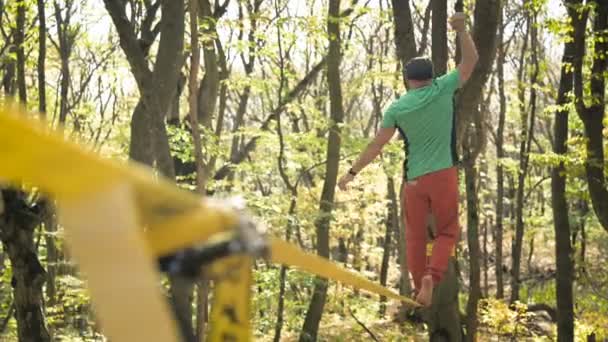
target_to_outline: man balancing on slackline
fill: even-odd
[[[406,230],[405,237],[408,244],[407,253],[407,263],[415,284],[416,294],[416,301],[425,306],[431,305],[434,285],[438,284],[447,270],[449,258],[452,253],[459,238],[460,229],[458,219],[458,174],[455,165],[457,161],[455,142],[455,122],[453,108],[453,98],[455,91],[469,79],[478,60],[477,50],[471,36],[466,30],[466,16],[462,13],[457,13],[449,19],[452,28],[457,32],[463,59],[456,69],[441,77],[434,78],[432,62],[427,58],[414,58],[405,65],[405,75],[409,91],[391,104],[384,114],[381,128],[374,139],[361,154],[359,158],[339,181],[340,189],[345,190],[348,183],[367,165],[379,155],[383,147],[393,136],[397,128],[404,140],[406,159],[404,166],[404,183],[402,205]],[[435,216],[436,230],[436,237],[430,258],[427,263],[426,253],[427,235],[427,218],[431,213]]]

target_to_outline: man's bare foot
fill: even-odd
[[[433,280],[431,275],[424,275],[421,280],[421,287],[419,292],[415,300],[424,307],[428,307],[432,304],[433,288]]]

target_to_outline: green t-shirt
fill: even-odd
[[[398,128],[403,138],[406,156],[404,164],[407,179],[412,180],[423,175],[454,166],[457,160],[455,145],[455,127],[453,107],[453,96],[459,85],[460,72],[456,69],[444,75],[433,80],[432,84],[421,88],[410,90],[392,103],[385,112],[382,124],[382,128]]]

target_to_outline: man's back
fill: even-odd
[[[385,112],[382,127],[386,128],[393,127],[398,128],[405,141],[404,141],[407,158],[405,164],[408,180],[412,180],[423,175],[453,166],[456,161],[454,131],[453,96],[459,84],[459,73],[457,69],[441,77],[437,78],[428,86],[410,90],[393,103]]]

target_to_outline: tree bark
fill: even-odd
[[[317,252],[321,257],[329,258],[329,234],[331,214],[333,209],[335,190],[338,172],[340,153],[340,125],[343,121],[344,113],[342,99],[342,93],[340,77],[341,47],[340,25],[337,19],[340,14],[340,0],[329,0],[327,29],[329,38],[329,48],[327,60],[327,77],[330,101],[330,127],[327,148],[327,160],[324,185],[322,191],[319,215],[315,222],[317,237]],[[313,295],[305,319],[299,341],[316,341],[320,322],[326,300],[328,283],[326,279],[317,278]]]
[[[39,40],[38,63],[37,67],[38,77],[38,89],[39,103],[38,110],[42,118],[46,118],[46,70],[45,66],[46,58],[46,35],[47,33],[46,24],[45,5],[44,0],[37,0],[39,24]]]
[[[437,75],[442,75],[447,72],[448,52],[447,46],[448,46],[447,28],[448,22],[448,14],[447,1],[443,0],[431,0],[432,4],[432,44],[431,48],[432,52],[432,60],[436,76]]]
[[[57,267],[59,252],[56,243],[57,222],[52,209],[51,208],[45,218],[44,225],[46,231],[45,238],[47,253],[47,268],[48,270],[46,284],[46,294],[48,298],[47,305],[52,306],[56,304],[56,285]]]
[[[16,19],[16,25],[14,38],[15,40],[17,60],[17,82],[19,101],[24,104],[27,103],[27,87],[25,77],[25,68],[26,60],[24,44],[25,44],[25,31],[26,9],[26,4],[24,0],[18,1]]]
[[[196,189],[199,194],[203,194],[205,187],[205,181],[201,138],[199,130],[199,112],[198,107],[199,103],[199,95],[197,87],[198,79],[198,71],[200,67],[200,52],[198,42],[199,37],[198,32],[198,0],[189,0],[191,47],[191,60],[189,80],[189,116],[193,141],[196,169]]]
[[[119,0],[104,0],[105,5],[119,34],[120,44],[128,61],[137,84],[141,97],[140,101],[136,107],[131,123],[131,142],[129,154],[131,159],[151,165],[156,161],[156,166],[163,175],[171,179],[175,178],[175,171],[169,148],[168,138],[164,121],[175,94],[183,59],[185,13],[183,0],[171,1],[161,1],[160,39],[156,59],[153,70],[149,68],[146,56],[148,50],[142,47],[142,42],[137,39],[133,28],[135,24],[129,21],[126,14],[125,3]]]
[[[566,171],[563,161],[551,169],[551,189],[555,236],[556,276],[555,280],[556,284],[557,318],[558,341],[574,341],[574,334],[573,284],[574,280],[573,248],[571,238],[571,231],[568,212],[569,210],[566,198]],[[558,106],[564,106],[569,102],[568,95],[573,90],[573,75],[571,67],[577,57],[575,38],[585,34],[584,29],[587,20],[586,17],[580,17],[576,10],[572,6],[580,3],[580,0],[565,0],[565,4],[570,18],[574,27],[570,34],[572,39],[565,43],[562,59],[560,82],[556,102]],[[562,108],[555,111],[553,152],[560,156],[566,156],[567,150],[569,108]]]
[[[0,237],[5,251],[8,255],[12,266],[13,273],[11,283],[13,291],[15,310],[15,317],[17,321],[17,330],[19,341],[28,342],[51,341],[45,320],[43,306],[44,302],[42,288],[46,277],[46,273],[38,258],[34,240],[35,228],[41,223],[40,219],[45,213],[46,207],[40,203],[32,205],[26,201],[27,195],[18,191],[5,189],[0,191],[4,209],[0,214]]]
[[[149,46],[154,42],[141,41],[135,36],[134,29],[136,23],[130,22],[126,14],[125,2],[118,0],[104,0],[105,7],[111,17],[120,39],[120,43],[129,64],[141,97],[135,109],[131,122],[131,140],[129,154],[131,159],[151,166],[155,164],[160,173],[169,179],[175,179],[175,167],[171,156],[165,121],[175,95],[183,61],[185,21],[185,5],[184,0],[161,1],[160,37],[156,59],[153,69],[149,69],[147,55]],[[186,334],[185,338],[193,338],[194,334],[192,324],[192,285],[172,277],[170,281],[171,285],[171,296],[175,311],[184,325],[181,330]],[[156,11],[154,7],[149,7],[151,17],[150,24]],[[147,38],[154,38],[154,34]]]
[[[583,98],[583,86],[582,57],[585,52],[585,35],[581,34],[579,38],[580,49],[577,49],[577,62],[574,67],[575,79],[574,87],[575,91],[577,112],[584,125],[586,141],[586,153],[585,164],[586,176],[593,209],[600,223],[607,232],[608,230],[608,187],[604,173],[605,161],[603,139],[605,108],[605,77],[602,76],[608,65],[605,56],[608,51],[608,43],[603,39],[596,39],[594,43],[594,52],[589,83],[593,102],[590,106],[585,105]],[[593,30],[595,37],[602,36],[608,27],[608,3],[602,1],[597,3],[594,19]]]
[[[189,79],[189,113],[190,125],[194,151],[196,173],[196,192],[201,195],[205,194],[206,180],[206,173],[204,169],[204,163],[202,151],[201,135],[199,129],[199,95],[211,95],[209,94],[199,93],[197,88],[198,80],[198,71],[200,67],[200,58],[198,26],[198,0],[188,0],[190,19],[190,33],[191,59]],[[201,279],[197,285],[196,323],[196,334],[198,341],[204,341],[206,334],[206,328],[208,308],[208,279]],[[215,99],[206,99],[209,101],[215,101]],[[207,74],[213,71],[207,70]]]
[[[389,190],[388,194],[393,210],[398,210],[400,214],[399,222],[394,228],[394,235],[397,242],[397,249],[401,273],[400,284],[400,295],[410,296],[413,293],[409,274],[409,270],[407,262],[407,242],[405,238],[405,207],[403,187],[401,183],[398,188],[401,189],[399,196],[399,200],[401,201],[401,205],[399,205],[397,194],[394,188]],[[401,309],[401,315],[405,314],[404,310],[408,309],[404,304]],[[404,319],[406,317],[400,317]]]
[[[496,154],[497,158],[496,173],[496,214],[495,239],[495,255],[496,293],[496,298],[501,299],[504,297],[503,262],[503,229],[504,207],[504,174],[502,162],[502,158],[504,158],[504,133],[506,113],[506,101],[504,75],[504,64],[506,55],[504,39],[504,9],[501,9],[500,16],[500,24],[498,58],[496,63],[498,78],[499,106],[500,106],[496,136]]]
[[[457,101],[456,122],[457,142],[463,141],[463,137],[466,127],[473,123],[478,126],[474,133],[478,143],[473,144],[474,151],[469,154],[471,158],[475,159],[483,147],[485,138],[484,127],[479,127],[484,120],[480,116],[485,113],[474,109],[479,105],[481,92],[484,86],[492,69],[496,52],[497,42],[497,31],[501,5],[501,0],[477,0],[474,12],[474,23],[473,33],[474,41],[479,50],[479,60],[475,69],[471,77],[461,91]]]
[[[215,39],[209,37],[217,36],[216,27],[216,23],[218,18],[214,16],[209,0],[196,0],[200,2],[200,18],[205,28],[203,32],[205,38],[202,43],[203,53],[203,60],[205,73],[200,83],[198,98],[198,118],[201,124],[206,128],[210,128],[218,97],[219,89],[219,83],[220,79],[217,54],[215,48]]]
[[[410,0],[391,0],[394,25],[394,33],[397,55],[401,65],[404,85],[405,84],[407,88],[405,73],[405,66],[408,61],[417,56],[415,34],[411,13],[410,4]]]
[[[480,264],[479,225],[478,201],[477,184],[477,172],[473,163],[465,162],[464,166],[465,172],[466,195],[467,209],[467,238],[469,254],[469,263],[470,267],[469,276],[469,293],[466,311],[466,328],[467,332],[466,337],[467,341],[477,341],[478,316],[477,316],[479,299],[481,298],[480,273]],[[473,149],[465,141],[464,147],[467,152]],[[466,160],[470,160],[470,156],[465,156]]]
[[[65,9],[61,8],[57,1],[54,2],[54,13],[56,21],[58,42],[56,45],[61,61],[60,75],[61,73],[60,86],[60,101],[59,122],[60,126],[65,124],[68,113],[69,106],[68,99],[68,94],[71,80],[70,71],[70,58],[73,50],[73,46],[76,38],[76,32],[71,25],[71,20],[74,2],[70,0],[65,2]],[[65,15],[61,12],[65,10]]]
[[[287,278],[287,272],[288,268],[283,264],[280,269],[280,276],[279,292],[277,310],[277,319],[275,325],[275,332],[273,340],[275,342],[279,342],[281,339],[282,330],[284,322],[284,308],[286,288]],[[293,224],[297,224],[292,218],[296,214],[297,194],[293,195],[291,200],[290,205],[288,212],[288,217],[287,228],[285,234],[285,240],[289,242],[290,241],[293,228]]]
[[[489,292],[489,266],[488,262],[489,258],[488,247],[488,223],[486,218],[482,226],[483,243],[482,247],[483,263],[483,297],[487,299]]]
[[[391,196],[396,197],[394,187],[394,180],[392,177],[388,177],[387,182],[387,206],[386,229],[383,244],[383,252],[380,273],[380,283],[383,287],[387,285],[387,281],[389,264],[392,248],[391,236],[394,231],[399,229],[399,215],[398,210],[391,200]],[[381,317],[385,315],[386,311],[386,297],[382,296],[380,298],[381,302],[379,312]]]
[[[512,242],[511,261],[511,289],[510,302],[512,303],[519,299],[520,277],[520,269],[523,239],[523,199],[525,175],[524,169],[525,165],[525,151],[528,131],[527,127],[528,115],[525,108],[525,88],[521,84],[518,88],[518,97],[520,105],[520,135],[519,168],[517,188],[514,196],[515,201],[514,205],[515,211],[513,215],[515,219],[515,235]],[[526,76],[525,71],[527,67],[525,56],[528,49],[528,44],[530,32],[530,17],[527,13],[524,41],[519,54],[518,78],[522,83]]]
[[[477,316],[478,304],[481,295],[479,255],[480,253],[478,229],[479,225],[478,210],[478,196],[476,186],[475,161],[480,152],[484,149],[486,140],[483,116],[485,111],[478,110],[482,92],[493,64],[496,52],[497,40],[497,31],[501,6],[501,0],[477,0],[475,6],[473,35],[474,41],[479,50],[479,61],[471,77],[459,94],[455,111],[456,139],[463,142],[465,177],[467,205],[467,239],[469,249],[470,283],[470,292],[467,304],[466,337],[469,342],[476,339],[478,320]],[[462,7],[462,2],[458,2],[458,7]]]
[[[532,141],[534,134],[534,127],[536,115],[536,89],[534,86],[537,82],[539,73],[538,52],[538,41],[536,23],[536,13],[531,13],[532,18],[528,19],[527,27],[531,34],[531,43],[533,71],[530,80],[530,113],[528,114],[525,104],[525,90],[523,87],[519,89],[521,124],[521,138],[519,156],[520,161],[518,177],[518,185],[516,195],[516,221],[515,238],[512,251],[512,264],[511,295],[510,302],[513,303],[519,299],[522,249],[523,243],[524,230],[525,226],[523,221],[525,201],[524,193],[525,189],[525,183],[529,169],[529,155]],[[523,80],[523,72],[527,64],[522,57],[521,62],[520,80]],[[526,47],[525,43],[521,55],[523,58]]]

